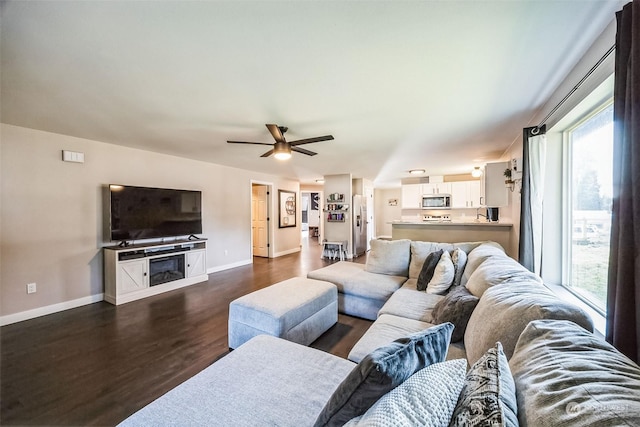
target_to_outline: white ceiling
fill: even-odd
[[[488,1],[14,1],[1,3],[1,119],[6,123],[289,177],[308,184],[327,174],[351,173],[354,178],[368,178],[380,187],[398,184],[411,168],[425,168],[428,174],[468,173],[474,166],[498,159],[520,135],[550,95],[626,1],[590,0],[500,0]],[[287,140],[332,134],[336,140],[303,146],[319,154],[313,157],[295,153],[288,162],[258,157],[270,147],[226,144],[226,139],[273,142],[265,123],[288,126]]]

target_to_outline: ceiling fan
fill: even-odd
[[[276,159],[283,160],[290,159],[292,150],[293,151],[311,156],[315,155],[318,153],[298,147],[300,145],[331,140],[335,139],[332,135],[328,135],[304,139],[288,142],[283,135],[287,132],[288,128],[283,126],[279,126],[275,124],[266,124],[266,126],[276,142],[272,144],[271,143],[236,141],[227,141],[228,143],[243,144],[271,145],[274,147],[260,156],[262,157],[268,157],[273,154]]]

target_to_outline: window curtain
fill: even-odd
[[[612,222],[607,301],[607,322],[606,339],[622,352],[636,362],[640,360],[640,163],[640,4],[637,0],[624,6],[623,10],[616,14],[617,23],[614,90],[614,145]]]
[[[546,126],[523,128],[523,150],[521,200],[520,236],[519,243],[519,262],[530,271],[540,274],[542,257],[542,232],[544,181],[546,162]]]

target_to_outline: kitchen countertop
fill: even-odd
[[[480,226],[503,227],[511,227],[514,225],[510,222],[500,221],[496,222],[478,221],[472,219],[470,220],[463,220],[441,221],[433,221],[411,220],[397,220],[391,222],[392,226],[399,225],[409,225],[432,226]]]

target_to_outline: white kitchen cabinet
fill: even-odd
[[[422,184],[422,190],[423,194],[451,194],[452,190],[452,183],[446,182],[442,182],[440,183],[434,183]]]
[[[469,181],[468,188],[468,199],[470,203],[470,207],[475,208],[479,207],[484,205],[483,194],[481,188],[481,180],[476,180],[474,181]]]
[[[472,181],[460,181],[451,183],[452,208],[476,208],[481,206],[481,182],[477,179]]]
[[[422,188],[423,184],[407,184],[402,186],[402,193],[401,207],[404,209],[420,209],[421,207],[423,191]]]

